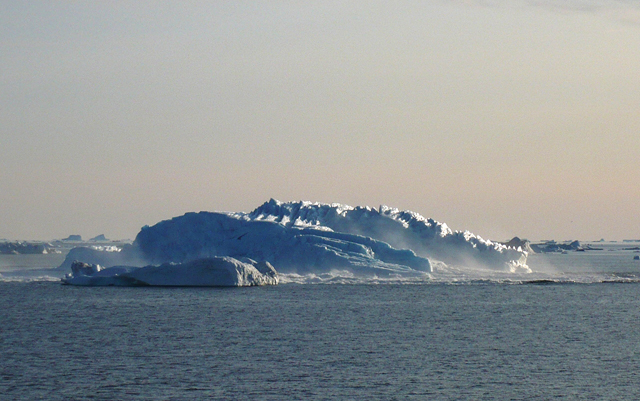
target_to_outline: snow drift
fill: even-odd
[[[356,274],[382,277],[391,275],[422,276],[432,271],[430,259],[456,265],[478,267],[504,271],[528,271],[525,251],[483,239],[469,232],[452,231],[446,225],[412,212],[382,206],[376,208],[305,202],[293,202],[283,203],[272,199],[250,213],[230,212],[209,212],[189,213],[142,228],[132,245],[124,248],[119,252],[104,252],[82,248],[73,249],[61,267],[67,269],[74,260],[108,266],[121,265],[142,266],[146,264],[185,263],[199,259],[225,256],[238,259],[247,258],[260,262],[270,262],[279,272],[302,274],[324,273],[334,270],[349,271]]]

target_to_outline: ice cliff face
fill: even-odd
[[[505,270],[526,269],[526,252],[486,240],[468,232],[454,232],[445,225],[410,211],[402,211],[384,206],[377,209],[342,205],[305,202],[293,202],[283,203],[272,199],[249,213],[230,213],[208,212],[190,213],[142,228],[132,246],[112,255],[72,249],[65,263],[68,267],[74,259],[110,266],[126,263],[127,258],[133,265],[173,263],[184,263],[198,259],[225,256],[239,259],[248,258],[260,262],[270,262],[279,272],[304,274],[328,272],[332,270],[347,270],[357,274],[382,276],[395,274],[408,275],[423,275],[432,271],[429,258],[451,264]],[[118,263],[109,263],[108,258],[112,258]]]

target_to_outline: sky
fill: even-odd
[[[408,209],[447,224],[453,230],[467,230],[489,239],[621,240],[640,237],[640,2],[613,0],[326,1],[320,2],[264,1],[0,1],[0,238],[49,240],[79,234],[88,239],[101,233],[112,239],[134,238],[141,227],[192,211],[250,211],[271,198],[286,201],[303,200]]]

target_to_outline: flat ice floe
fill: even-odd
[[[74,262],[71,266],[72,273],[65,276],[61,281],[65,284],[93,286],[243,286],[272,285],[278,284],[278,276],[274,268],[268,262],[256,262],[248,259],[240,260],[228,257],[216,257],[195,260],[181,264],[167,263],[156,266],[135,267],[131,266],[118,266],[103,268],[99,265],[80,262]]]
[[[384,206],[377,208],[305,202],[293,202],[283,203],[272,199],[250,213],[234,212],[209,212],[189,213],[142,228],[132,245],[125,247],[119,252],[109,252],[96,249],[76,248],[69,253],[61,268],[67,270],[75,260],[105,266],[136,266],[174,264],[175,278],[182,273],[179,266],[198,259],[219,257],[246,258],[259,262],[269,262],[281,273],[296,275],[327,274],[335,270],[366,277],[408,277],[427,278],[433,270],[432,263],[439,262],[505,272],[529,272],[526,264],[527,252],[484,239],[467,231],[453,231],[443,224],[410,211],[402,211]],[[100,278],[108,274],[106,269],[96,273]],[[156,272],[149,267],[144,267],[149,272]]]

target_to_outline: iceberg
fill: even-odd
[[[424,277],[432,272],[432,262],[436,261],[454,265],[478,267],[503,271],[529,271],[526,264],[527,252],[522,249],[487,240],[469,232],[452,231],[446,224],[425,218],[418,213],[382,206],[378,208],[306,202],[282,202],[272,199],[250,212],[192,212],[142,228],[131,245],[124,246],[116,252],[83,247],[73,248],[60,268],[67,269],[76,261],[107,266],[130,266],[133,270],[124,273],[127,280],[143,274],[132,268],[142,267],[149,275],[160,273],[150,265],[170,266],[176,273],[193,261],[227,257],[239,260],[247,258],[258,263],[269,263],[281,273],[294,274],[315,274],[336,271],[348,271],[354,274],[379,277],[410,276]],[[103,277],[117,271],[104,269],[85,277]],[[155,282],[147,277],[146,283]]]
[[[105,268],[97,264],[92,264],[75,261],[71,266],[72,273],[65,276],[62,280],[63,284],[91,286],[236,286],[277,285],[279,280],[275,269],[267,262],[256,262],[247,258],[240,260],[228,257],[215,257],[196,260],[181,264],[167,263],[142,267],[126,266],[116,266]]]
[[[106,238],[104,234],[100,234],[100,235],[94,237],[90,239],[89,238],[89,242],[106,242],[110,241],[110,240]]]

